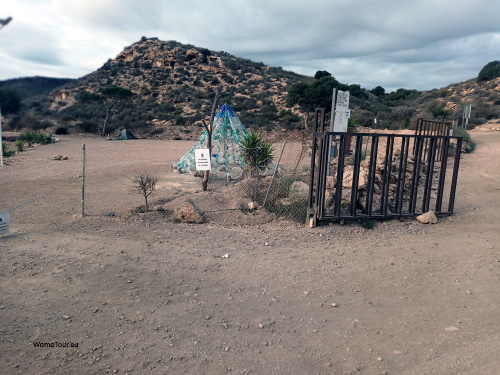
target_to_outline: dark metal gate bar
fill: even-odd
[[[341,133],[325,132],[321,124],[321,112],[318,112],[314,132],[311,165],[311,185],[309,201],[309,224],[314,227],[318,220],[334,220],[368,218],[381,218],[415,216],[433,209],[437,215],[449,215],[453,213],[460,157],[462,138],[445,135],[406,135],[363,133]],[[353,155],[345,155],[337,150],[344,150],[348,137],[353,137]],[[450,153],[450,141],[456,142],[456,148]]]
[[[444,136],[449,136],[452,128],[452,123],[444,121],[435,121],[420,119],[418,119],[415,131],[415,135],[421,135]],[[443,142],[439,141],[437,145],[439,151],[443,148]],[[436,155],[436,161],[440,161],[441,153],[439,152]],[[425,142],[424,150],[428,150],[428,139]],[[424,157],[426,157],[426,153],[424,151]]]

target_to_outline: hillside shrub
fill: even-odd
[[[46,144],[46,142],[47,136],[42,133],[38,131],[26,131],[22,133],[21,134],[18,139],[23,141],[29,146],[27,147],[32,147],[33,144]]]
[[[16,139],[14,143],[16,147],[18,152],[20,152],[24,151],[24,141],[20,139]]]
[[[8,146],[6,143],[2,142],[2,147],[3,155],[4,157],[8,157],[13,155],[15,154],[15,150]]]
[[[479,73],[477,78],[477,82],[489,81],[498,77],[500,77],[500,61],[492,61],[487,64],[483,67]]]

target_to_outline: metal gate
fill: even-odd
[[[331,220],[417,216],[430,210],[435,211],[436,215],[449,215],[453,213],[461,150],[462,138],[445,135],[410,135],[363,133],[344,133],[326,132],[324,128],[324,110],[317,109],[315,119],[312,146],[309,205],[308,214],[310,226],[315,226],[318,221]],[[353,149],[346,149],[349,143]]]

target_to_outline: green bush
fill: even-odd
[[[61,127],[56,128],[54,133],[57,135],[64,135],[68,134],[68,129],[65,127],[59,126]]]
[[[465,145],[464,150],[466,153],[470,153],[474,152],[474,151],[476,147],[476,143],[472,141],[471,141]]]
[[[250,174],[252,177],[257,175],[262,171],[263,171],[270,166],[273,160],[273,155],[274,149],[272,145],[272,142],[264,141],[261,135],[255,131],[251,131],[240,143],[242,157],[244,162],[250,170]]]
[[[477,82],[489,81],[495,78],[500,77],[500,61],[492,61],[484,66],[479,73],[477,78]]]
[[[33,144],[46,144],[46,135],[38,131],[25,131],[20,135],[18,139],[23,141],[27,143],[28,147],[32,147]]]
[[[464,144],[463,149],[466,153],[473,153],[476,147],[476,143],[471,139],[470,133],[465,130],[465,129],[461,127],[456,127],[458,128],[454,128],[453,135],[457,137],[462,137],[463,139]]]
[[[24,141],[20,139],[18,139],[15,141],[15,145],[16,147],[18,152],[22,152],[24,149]]]
[[[14,150],[7,145],[6,143],[2,142],[2,147],[3,155],[4,157],[8,157],[13,155],[15,154],[15,150]]]

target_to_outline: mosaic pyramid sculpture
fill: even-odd
[[[240,151],[240,142],[246,137],[248,133],[246,129],[239,119],[230,105],[225,104],[219,110],[214,119],[212,137],[212,155],[211,159],[212,167],[212,172],[219,177],[231,176],[233,178],[240,178],[243,172],[244,164]],[[177,163],[175,166],[178,172],[185,173],[196,173],[195,156],[195,150],[201,148],[207,148],[207,143],[208,133],[205,129],[191,150],[186,153]]]

